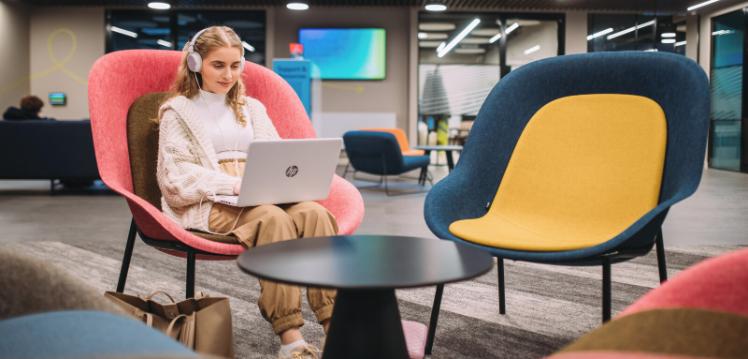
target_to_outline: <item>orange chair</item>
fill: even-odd
[[[385,132],[390,133],[394,135],[397,141],[400,146],[403,156],[422,156],[425,152],[422,150],[410,149],[408,140],[403,130],[399,128],[366,128],[361,131],[372,131]]]
[[[359,131],[383,132],[392,134],[395,138],[399,146],[403,156],[423,156],[426,152],[423,150],[411,149],[409,146],[409,142],[405,133],[401,128],[364,128]],[[418,179],[419,184],[424,185],[427,180],[433,184],[433,182],[431,175],[428,171],[428,166],[423,167]],[[346,167],[342,176],[344,179],[349,171],[350,163]],[[354,171],[354,177],[355,175],[355,169]]]

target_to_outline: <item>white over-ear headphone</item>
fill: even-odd
[[[210,28],[206,28],[196,33],[190,41],[187,50],[187,65],[189,70],[195,73],[200,73],[202,66],[202,58],[200,54],[195,51],[195,46],[196,42],[199,38],[202,33]],[[244,70],[244,50],[242,47],[242,58],[240,62],[239,68],[240,72]]]

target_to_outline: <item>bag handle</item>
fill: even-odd
[[[164,295],[169,298],[172,304],[176,303],[172,296],[165,292],[165,291],[158,290],[151,293],[151,294],[144,297],[144,300],[147,301],[151,300],[155,297],[160,294]]]
[[[153,314],[146,312],[142,314],[145,320],[144,320],[147,326],[153,328]]]
[[[165,334],[170,337],[175,338],[176,337],[172,336],[172,331],[173,331],[176,324],[180,319],[187,319],[187,315],[181,314],[180,314],[171,321],[169,325],[165,331]]]

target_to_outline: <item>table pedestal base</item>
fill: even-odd
[[[394,289],[368,290],[346,290],[342,289],[337,291],[337,297],[323,354],[323,359],[350,358],[365,359],[369,358],[408,359],[408,353]]]

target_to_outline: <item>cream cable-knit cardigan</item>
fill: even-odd
[[[178,96],[169,100],[160,107],[159,114],[160,122],[157,173],[158,184],[162,194],[162,208],[165,214],[173,219],[184,228],[210,232],[208,228],[208,219],[213,203],[209,197],[213,195],[232,195],[234,186],[241,179],[226,174],[220,170],[216,154],[207,127],[209,121],[197,118],[196,104],[185,96]],[[280,139],[262,103],[252,97],[245,97],[245,114],[254,131],[254,140],[265,140]]]

